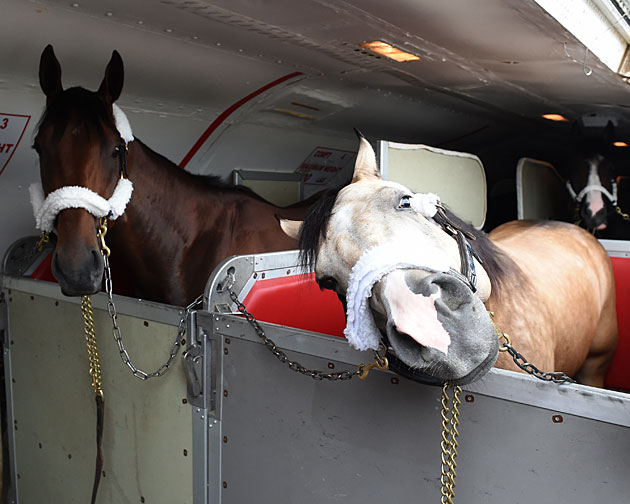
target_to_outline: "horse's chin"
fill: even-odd
[[[483,377],[492,367],[498,358],[498,339],[496,339],[496,351],[492,350],[476,354],[472,356],[463,356],[446,355],[439,351],[416,343],[410,336],[399,332],[393,327],[388,327],[387,337],[396,357],[399,362],[391,366],[393,370],[413,380],[434,385],[440,385],[448,382],[453,385],[465,385],[473,382]]]
[[[499,342],[496,332],[489,315],[480,299],[476,296],[460,281],[448,275],[434,274],[415,282],[411,274],[407,280],[409,286],[414,293],[426,296],[439,292],[439,298],[434,302],[437,319],[451,339],[446,352],[418,342],[419,337],[413,337],[400,331],[387,298],[382,298],[387,320],[383,329],[389,344],[396,356],[408,369],[401,373],[419,381],[424,381],[434,384],[450,383],[456,385],[466,385],[484,376],[494,364],[498,356]]]

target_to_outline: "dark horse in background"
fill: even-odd
[[[136,139],[128,143],[126,171],[133,184],[133,192],[124,214],[110,223],[107,238],[114,259],[121,263],[137,297],[183,306],[203,292],[208,277],[218,263],[230,255],[296,249],[297,243],[283,233],[278,222],[278,217],[301,218],[312,201],[307,201],[283,208],[276,207],[247,189],[223,184],[212,178],[192,175]],[[92,92],[79,87],[62,89],[61,68],[50,44],[42,53],[39,71],[40,85],[48,100],[34,142],[34,147],[39,155],[41,178],[44,195],[66,186],[86,187],[106,199],[110,198],[121,173],[120,161],[121,135],[116,126],[112,106],[121,94],[124,74],[122,60],[117,51],[113,52],[98,92]],[[68,208],[60,212],[56,221],[57,240],[52,263],[53,272],[64,294],[74,296],[93,294],[101,289],[104,265],[97,240],[98,219],[83,208]]]
[[[574,151],[568,156],[565,170],[567,174],[567,187],[575,204],[575,222],[600,238],[630,240],[630,217],[627,213],[630,209],[630,170],[624,169],[630,161],[626,148],[614,147],[615,136],[613,124],[609,121],[602,134],[586,135],[577,128],[574,128]]]

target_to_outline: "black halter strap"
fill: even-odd
[[[455,238],[457,242],[460,258],[460,273],[453,269],[448,272],[466,283],[473,292],[477,292],[477,277],[474,259],[483,264],[480,258],[471,246],[468,240],[476,240],[475,235],[464,229],[447,216],[442,207],[438,206],[436,214],[433,216],[433,220],[441,226],[443,230]]]
[[[121,177],[128,178],[127,165],[127,161],[128,145],[123,139],[123,142],[115,147],[114,151],[116,156],[119,158],[119,165],[120,173]]]

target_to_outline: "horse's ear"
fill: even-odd
[[[124,79],[124,68],[122,59],[119,53],[115,49],[106,68],[103,80],[99,88],[98,93],[107,103],[114,103],[119,97],[122,90]]]
[[[47,105],[59,93],[63,90],[61,80],[61,67],[55,55],[52,45],[48,44],[42,53],[40,60],[39,75],[40,86],[47,98]]]
[[[609,147],[611,143],[615,141],[615,128],[613,122],[609,120],[607,123],[606,127],[604,129],[604,140]]]
[[[303,222],[304,221],[299,221],[280,218],[280,225],[282,229],[288,236],[298,241],[300,234]]]
[[[360,139],[360,143],[355,164],[352,182],[353,183],[366,178],[381,178],[377,166],[375,153],[372,147],[365,137],[357,131]]]

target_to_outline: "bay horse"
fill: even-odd
[[[508,354],[499,352],[498,329],[511,335],[512,345],[541,371],[563,371],[585,385],[601,386],[616,347],[617,337],[614,279],[610,260],[598,241],[586,231],[569,223],[546,221],[515,221],[506,223],[487,235],[466,224],[442,206],[437,195],[416,194],[401,184],[381,179],[373,150],[366,138],[361,137],[352,183],[321,199],[302,222],[282,221],[283,230],[300,240],[304,262],[313,264],[319,286],[334,290],[347,307],[346,337],[358,350],[377,349],[382,343],[409,368],[441,383],[466,384],[484,375],[492,366],[519,371]]]
[[[94,93],[78,86],[63,90],[61,79],[61,66],[49,44],[40,56],[39,81],[46,98],[46,106],[34,140],[34,147],[39,156],[43,194],[32,196],[49,213],[41,218],[49,228],[56,227],[57,240],[51,267],[63,293],[69,296],[89,295],[100,291],[103,272],[103,263],[96,232],[100,220],[86,208],[107,206],[103,213],[122,214],[109,222],[108,244],[115,259],[122,264],[136,296],[183,307],[203,292],[207,278],[220,261],[231,255],[292,249],[298,242],[282,233],[277,217],[301,218],[312,201],[306,201],[284,208],[276,207],[247,189],[221,183],[215,178],[191,175],[134,137],[125,116],[115,103],[122,91],[124,75],[122,57],[114,50],[98,90]],[[82,200],[73,208],[72,198]],[[124,185],[119,181],[121,177],[131,182]]]

